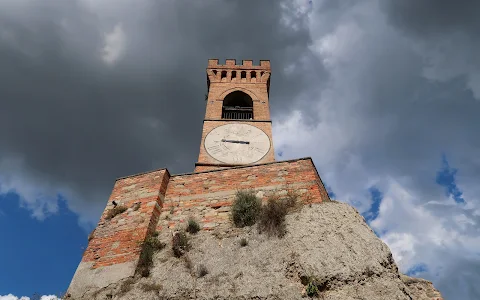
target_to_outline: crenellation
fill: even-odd
[[[242,60],[242,64],[241,65],[237,65],[235,59],[227,59],[225,60],[225,64],[219,64],[219,60],[217,59],[209,59],[207,69],[233,69],[237,70],[241,69],[250,70],[252,69],[257,70],[266,70],[270,71],[271,69],[271,65],[269,60],[261,60],[260,59],[259,64],[255,64],[254,65],[253,60]]]

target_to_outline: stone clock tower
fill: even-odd
[[[140,276],[147,276],[141,259],[149,250],[143,245],[153,235],[172,245],[172,235],[175,231],[184,229],[190,218],[194,218],[204,231],[221,231],[230,229],[230,208],[239,189],[254,189],[261,200],[267,202],[269,194],[295,192],[300,195],[302,203],[318,203],[330,200],[311,158],[302,158],[285,161],[275,161],[269,108],[270,62],[265,60],[254,66],[252,60],[244,60],[240,66],[233,60],[226,60],[225,65],[220,65],[217,59],[209,59],[207,69],[208,93],[199,156],[193,173],[172,174],[165,168],[153,170],[116,179],[110,196],[96,228],[89,236],[88,245],[68,289],[68,294],[75,299],[94,299],[97,292],[108,289],[113,284]]]
[[[219,65],[217,59],[209,59],[207,70],[207,77],[208,93],[199,157],[195,165],[195,172],[226,168],[230,167],[274,162],[274,153],[271,122],[269,108],[270,60],[261,60],[259,66],[254,66],[252,60],[243,60],[242,65],[237,65],[235,60],[227,59],[225,65]]]

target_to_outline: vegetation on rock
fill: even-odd
[[[202,264],[197,267],[197,275],[199,278],[203,277],[209,273],[208,270],[205,265]]]
[[[189,249],[190,247],[188,237],[184,231],[178,231],[180,232],[176,232],[173,236],[172,245],[172,249],[175,256],[176,257],[180,257],[184,255]]]
[[[192,234],[196,234],[199,230],[200,232],[200,226],[197,221],[196,221],[192,218],[191,217],[188,221],[188,225],[187,226],[186,231]]]
[[[137,267],[137,272],[143,277],[148,277],[150,274],[150,269],[153,264],[153,257],[154,253],[164,248],[166,244],[159,241],[157,237],[159,233],[155,232],[146,238],[146,239],[142,244],[142,248],[139,260]]]
[[[240,246],[243,247],[247,246],[248,244],[248,240],[246,238],[242,238],[240,241]]]
[[[235,226],[238,227],[253,226],[257,221],[258,217],[261,210],[261,200],[257,197],[253,191],[244,191],[242,190],[237,192],[231,210],[232,216],[232,220]]]
[[[105,218],[106,220],[110,220],[116,216],[120,214],[121,214],[127,210],[127,207],[126,207],[122,205],[118,205],[116,206],[110,210],[108,212]]]

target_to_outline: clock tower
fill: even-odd
[[[275,161],[272,137],[272,131],[269,107],[270,61],[261,59],[260,65],[253,65],[253,60],[243,60],[241,65],[237,65],[235,60],[227,59],[225,65],[220,65],[218,59],[209,59],[207,70],[207,80],[208,92],[206,102],[206,111],[203,126],[199,157],[195,165],[195,172],[220,169],[238,166],[251,165]]]
[[[111,295],[118,284],[139,276],[150,276],[150,268],[146,262],[152,250],[148,242],[153,237],[162,241],[169,241],[173,247],[172,233],[183,230],[191,218],[195,219],[203,230],[221,232],[231,227],[230,209],[239,189],[252,190],[264,201],[276,193],[287,194],[294,191],[299,195],[299,203],[319,203],[330,200],[311,158],[304,158],[275,162],[269,106],[270,61],[262,60],[257,66],[250,60],[243,60],[241,66],[229,58],[224,65],[220,65],[217,59],[209,59],[207,70],[208,91],[199,156],[193,173],[172,174],[165,168],[145,172],[116,179],[110,196],[96,228],[89,236],[87,248],[71,282],[67,292],[73,299],[93,299],[97,295]],[[167,268],[159,278],[171,279],[176,276]]]

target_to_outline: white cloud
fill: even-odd
[[[118,61],[124,53],[126,49],[126,37],[125,33],[122,28],[122,23],[117,23],[111,32],[105,34],[104,39],[104,46],[102,50],[102,58],[106,64],[112,64]]]
[[[18,297],[11,294],[7,294],[9,295],[1,296],[0,294],[0,300],[30,300],[30,298],[28,297],[24,297],[18,298]]]
[[[480,113],[480,107],[476,105],[459,90],[449,86],[451,80],[463,75],[467,76],[467,85],[478,99],[480,72],[474,62],[474,54],[456,47],[467,41],[449,36],[442,47],[428,41],[420,47],[418,42],[409,40],[388,24],[376,1],[355,2],[346,9],[310,14],[311,49],[329,72],[329,80],[323,87],[312,90],[308,96],[317,100],[309,113],[315,113],[319,120],[315,127],[304,123],[301,111],[293,111],[289,117],[274,123],[275,151],[283,153],[282,159],[312,156],[322,178],[333,190],[337,199],[353,204],[362,212],[368,211],[372,203],[367,188],[375,185],[383,194],[378,217],[370,224],[390,248],[402,273],[418,265],[426,265],[427,271],[419,274],[433,281],[447,298],[453,295],[458,299],[475,299],[473,286],[478,279],[475,269],[479,262],[480,238],[477,233],[479,229],[480,189],[477,184],[479,172],[478,153],[480,147],[477,133],[480,129],[474,112]],[[445,152],[453,168],[458,168],[457,184],[467,204],[458,205],[452,197],[445,195],[444,188],[435,183],[435,177],[441,166],[441,155]],[[464,283],[449,280],[453,274],[458,274]],[[440,82],[446,86],[432,86],[434,81]]]
[[[5,194],[10,192],[14,192],[20,196],[20,204],[32,211],[32,216],[42,221],[47,215],[56,213],[58,210],[56,190],[47,181],[43,181],[41,176],[33,176],[25,172],[24,162],[20,157],[12,157],[0,159],[0,193]]]
[[[0,294],[0,300],[30,300],[30,297],[22,296],[24,297],[18,297],[11,294],[7,294],[9,295],[1,296]],[[50,295],[45,295],[41,296],[40,300],[60,300],[61,298],[56,297],[58,296]]]

